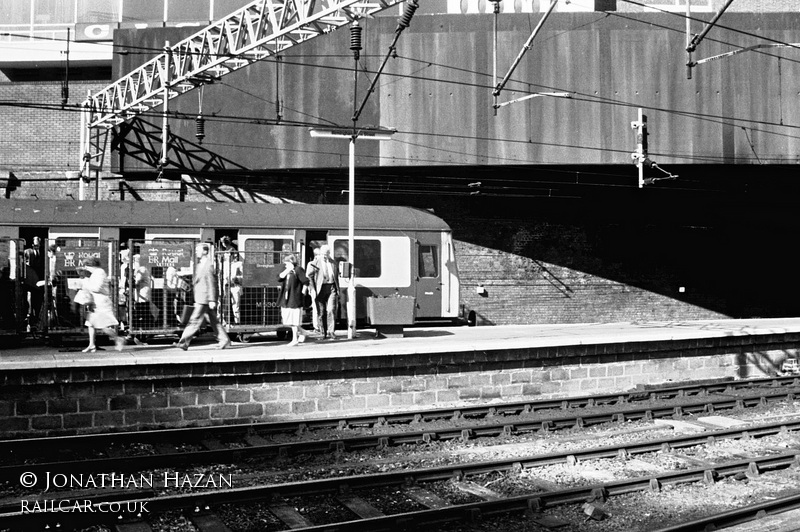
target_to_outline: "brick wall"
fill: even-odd
[[[93,91],[105,86],[107,82],[95,81],[77,81],[69,83],[71,97],[68,108],[61,110],[61,82],[0,83],[0,101],[17,102],[19,106],[3,106],[3,126],[0,130],[0,167],[17,172],[42,172],[78,170],[80,161],[80,115],[78,104],[88,91]]]
[[[457,240],[456,249],[462,286],[461,305],[464,316],[474,311],[478,325],[503,325],[507,324],[617,322],[684,319],[688,320],[721,318],[724,314],[677,298],[678,294],[668,295],[634,285],[639,279],[622,280],[609,278],[574,268],[562,266],[506,250],[489,248]],[[552,230],[566,239],[570,234]]]
[[[513,217],[493,217],[466,209],[440,213],[453,227],[462,288],[461,299],[463,315],[474,313],[478,324],[503,324],[617,322],[684,319],[714,319],[736,314],[739,318],[756,311],[736,299],[754,272],[768,265],[742,264],[738,247],[726,245],[726,235],[736,233],[736,238],[747,238],[738,227],[690,225],[678,218],[643,224],[637,217],[614,219],[595,213],[584,215],[579,208],[557,214],[542,212],[522,213]],[[623,212],[630,206],[620,203],[608,207]],[[772,302],[774,312],[781,312],[780,304]],[[778,234],[764,229],[765,234]]]
[[[210,364],[185,364],[98,368],[48,369],[5,372],[0,383],[0,433],[4,437],[16,437],[169,427],[294,420],[406,409],[466,405],[474,402],[534,400],[630,390],[640,384],[719,378],[758,378],[776,372],[786,357],[797,356],[800,333],[742,337],[726,337],[670,342],[646,342],[455,353]]]

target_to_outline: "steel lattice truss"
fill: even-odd
[[[85,139],[84,160],[93,168],[101,167],[105,142],[103,131],[160,106],[169,100],[193,90],[199,86],[198,80],[210,76],[217,78],[246,67],[255,62],[279,53],[291,47],[398,4],[403,0],[256,0],[182,41],[90,97],[85,103],[87,111],[86,125],[92,132]]]

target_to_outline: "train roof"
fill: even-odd
[[[348,226],[348,209],[345,205],[242,203],[132,201],[28,200],[9,199],[0,201],[0,225],[57,227],[61,226],[150,227],[176,227],[253,228],[266,227],[346,230]],[[355,211],[355,227],[366,229],[377,229],[446,231],[450,229],[444,220],[427,211],[410,207],[391,206],[357,205]]]

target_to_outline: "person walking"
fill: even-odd
[[[291,327],[293,335],[289,347],[305,341],[306,335],[302,325],[302,317],[304,294],[303,288],[309,281],[302,267],[298,266],[296,256],[288,255],[284,260],[285,269],[277,276],[280,284],[279,300],[281,309],[282,323]]]
[[[225,349],[230,346],[231,342],[225,330],[219,322],[217,317],[216,310],[218,295],[218,284],[217,277],[211,257],[210,257],[210,244],[201,244],[196,247],[199,260],[193,279],[194,291],[194,308],[188,323],[176,345],[183,350],[187,350],[192,339],[202,326],[203,320],[207,320],[209,324],[216,332],[218,342],[217,349]]]
[[[337,266],[331,256],[329,244],[321,245],[319,255],[314,261],[314,267],[309,277],[316,293],[315,302],[318,312],[319,325],[324,339],[336,340],[335,331],[336,315],[338,304],[339,284]]]
[[[86,325],[88,329],[89,339],[89,345],[82,351],[86,353],[96,352],[96,333],[98,329],[103,330],[115,342],[117,351],[121,351],[126,341],[119,336],[114,328],[119,324],[115,316],[110,293],[110,288],[107,274],[100,265],[98,257],[91,257],[84,264],[84,269],[91,275],[83,281],[82,290],[86,290],[90,294],[91,302],[86,304],[89,309],[86,315]]]

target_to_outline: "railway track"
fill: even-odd
[[[34,474],[108,471],[123,472],[214,463],[238,463],[251,458],[267,460],[310,454],[354,451],[443,441],[498,437],[585,427],[616,422],[663,419],[764,406],[780,401],[793,400],[798,382],[797,378],[778,378],[732,383],[670,388],[641,394],[590,396],[554,401],[519,402],[457,409],[441,409],[338,419],[326,419],[287,423],[267,423],[19,440],[0,440],[0,482],[12,481],[25,471]],[[368,434],[343,437],[343,431],[349,428],[363,428]],[[320,431],[325,437],[296,439],[296,434]],[[129,452],[136,445],[136,454]]]
[[[543,431],[547,432],[629,420],[648,420],[763,406],[794,399],[798,379],[793,376],[771,379],[679,386],[636,393],[578,397],[565,400],[539,401],[486,405],[455,409],[439,409],[338,419],[308,420],[296,423],[275,423],[109,434],[28,440],[8,440],[0,442],[0,456],[13,457],[0,467],[0,480],[14,484],[22,474],[49,475],[111,471],[118,473],[195,466],[212,463],[238,463],[252,457],[269,460],[316,453],[351,451],[430,442],[518,435]],[[611,459],[645,453],[664,452],[700,444],[709,434],[603,449],[530,457],[514,462],[506,472],[563,463],[573,465],[588,460]],[[101,490],[100,494],[88,494],[80,500],[93,506],[114,503],[135,505],[139,501],[148,501],[148,511],[165,503],[164,512],[169,512],[169,503],[162,502],[157,485],[137,492]],[[712,438],[764,437],[775,434],[782,427],[784,432],[800,430],[798,424],[785,422],[778,426],[713,432]],[[22,529],[14,516],[19,504],[10,503],[1,507],[0,530]],[[459,464],[461,471],[440,474],[439,482],[463,476],[473,476],[500,470],[489,464],[484,472]],[[152,446],[152,455],[132,456],[118,452],[131,442]],[[209,504],[197,503],[192,519],[210,523],[219,522],[212,517],[201,518],[204,506],[226,504],[215,499],[227,496],[214,494]],[[291,512],[281,504],[268,509],[271,516],[284,515],[286,527],[297,525]],[[276,493],[286,498],[295,485],[302,486],[301,491],[311,489],[308,483],[282,483]],[[417,494],[410,498],[425,506],[427,494],[414,486],[402,488]],[[320,432],[323,438],[292,442],[297,433]],[[369,489],[351,480],[335,489],[343,493],[356,489]],[[352,437],[341,437],[341,432],[351,427],[374,433]],[[407,473],[399,473],[406,483],[434,482],[424,475],[410,482]],[[355,506],[367,517],[375,513],[356,500]],[[187,494],[170,500],[200,500],[197,494]],[[228,490],[243,495],[249,501],[253,490]],[[180,446],[189,442],[200,449],[187,451]],[[179,505],[171,509],[186,512],[185,507]],[[24,520],[30,523],[32,513],[27,513]],[[53,500],[46,497],[33,500]]]
[[[715,514],[676,525],[663,528],[653,532],[693,532],[699,530],[713,530],[761,520],[768,516],[773,516],[800,508],[800,493],[721,513]],[[770,528],[758,527],[762,530],[769,530]],[[779,529],[773,523],[774,529]]]
[[[800,466],[800,444],[795,436],[800,429],[800,421],[688,435],[651,441],[534,456],[524,456],[498,460],[454,464],[440,467],[408,470],[379,474],[359,475],[171,495],[121,498],[116,493],[110,500],[100,495],[83,497],[83,501],[96,511],[59,513],[55,512],[24,513],[5,506],[0,514],[0,530],[71,529],[98,525],[113,526],[123,532],[152,530],[147,521],[164,512],[181,512],[200,531],[229,530],[217,510],[222,506],[263,505],[275,518],[275,531],[284,529],[342,531],[400,530],[422,525],[430,525],[524,511],[537,515],[554,505],[579,504],[642,490],[658,491],[672,485],[691,483],[710,484],[735,475],[759,476],[765,472]],[[534,483],[535,489],[525,493],[507,495],[494,493],[469,479],[494,474],[515,474],[557,464],[574,467],[581,463],[602,460],[620,461],[658,453],[674,453],[694,447],[712,445],[724,440],[744,440],[779,436],[791,438],[793,447],[779,453],[765,445],[768,454],[720,463],[702,463],[688,458],[694,467],[608,482],[566,488],[542,489],[540,484]],[[321,497],[333,499],[343,508],[345,517],[323,524],[314,524],[294,508],[313,505],[312,501]],[[388,515],[369,501],[381,492],[386,497],[401,497],[414,503],[419,509]],[[442,497],[429,486],[447,482],[479,499],[474,502],[453,502]],[[51,507],[58,508],[61,500],[74,501],[69,493],[65,499],[51,499]],[[106,513],[99,511],[103,507],[122,511]],[[141,510],[137,512],[125,512],[132,508]]]

